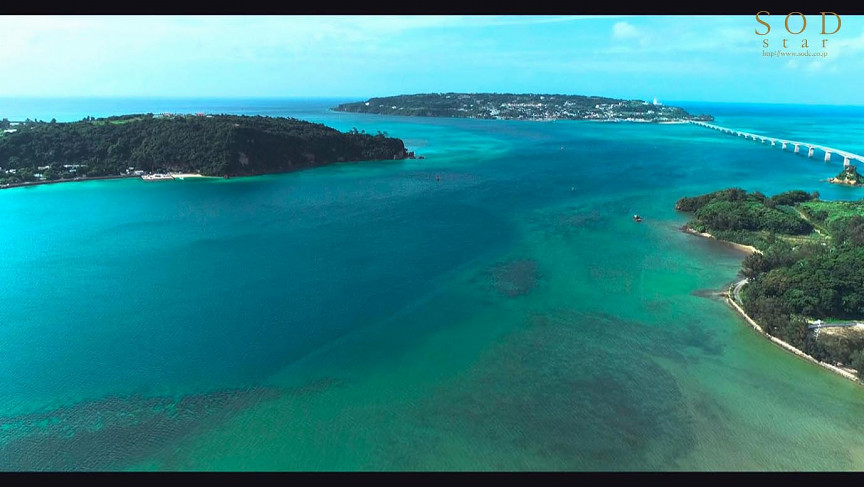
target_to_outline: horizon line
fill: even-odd
[[[442,93],[451,94],[517,94],[575,96],[614,98],[618,97],[606,95],[578,95],[563,93],[528,92],[488,91],[441,91],[439,92],[401,93],[397,95],[371,96],[329,95],[303,96],[288,96],[284,95],[262,96],[233,96],[223,95],[201,96],[167,95],[0,95],[0,100],[33,99],[52,99],[75,100],[98,99],[112,100],[121,99],[150,100],[290,100],[315,100],[350,99],[367,100],[373,98],[382,98],[396,96],[407,96],[425,94],[437,94]],[[851,107],[860,107],[864,108],[864,104],[805,103],[799,102],[764,102],[742,101],[692,100],[666,100],[663,104],[684,103],[739,104],[764,105],[812,106]],[[648,101],[648,99],[634,98],[618,98],[619,99]]]

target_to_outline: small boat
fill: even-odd
[[[438,174],[436,174],[436,181],[440,181],[441,179],[440,175]]]
[[[642,222],[642,218],[637,214],[636,213],[633,217],[633,220],[638,223]]]

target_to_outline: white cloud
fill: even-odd
[[[820,62],[822,60],[819,59],[809,62],[805,65],[805,69],[810,72],[819,72],[824,71],[825,68],[824,63]]]
[[[623,40],[634,38],[640,36],[640,31],[636,27],[629,23],[624,21],[619,21],[621,22],[616,22],[613,26],[613,38]]]
[[[825,49],[830,55],[825,58],[833,61],[839,58],[849,57],[852,58],[859,58],[864,52],[864,31],[858,37],[834,39],[828,38]]]
[[[753,16],[725,17],[650,16],[619,18],[588,16],[515,16],[0,16],[0,68],[15,75],[0,80],[0,92],[29,94],[202,93],[290,93],[362,92],[372,86],[384,91],[418,86],[449,86],[486,79],[490,86],[508,87],[514,84],[513,73],[524,71],[523,86],[545,82],[541,78],[564,75],[579,81],[599,73],[615,76],[643,73],[670,80],[697,75],[726,76],[743,72],[772,76],[789,68],[815,78],[838,69],[850,75],[830,83],[852,83],[864,66],[854,61],[864,55],[864,31],[845,18],[842,32],[828,38],[828,59],[798,59],[798,66],[787,66],[787,60],[762,58],[761,39],[753,33]]]

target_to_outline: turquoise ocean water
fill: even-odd
[[[0,198],[0,470],[802,470],[864,469],[864,389],[783,351],[756,334],[721,301],[710,295],[735,279],[743,255],[722,245],[680,233],[687,216],[673,211],[677,198],[734,186],[772,194],[789,189],[818,190],[824,199],[860,199],[864,190],[833,186],[821,181],[839,172],[842,162],[812,159],[693,126],[573,122],[528,122],[388,117],[328,112],[339,100],[220,100],[0,99],[0,117],[68,120],[125,113],[196,112],[293,116],[347,130],[385,131],[427,159],[334,165],[295,173],[248,178],[147,183],[139,180],[94,181],[1,190]],[[715,114],[719,125],[829,145],[864,154],[864,108],[680,103],[691,112]]]

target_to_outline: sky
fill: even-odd
[[[841,15],[841,29],[832,35],[823,35],[820,14],[809,14],[804,32],[795,36],[784,29],[785,11],[759,17],[772,27],[768,36],[757,35],[767,29],[752,15],[728,16],[0,16],[0,97],[19,96],[58,97],[214,97],[237,98],[297,97],[343,97],[363,99],[375,96],[432,92],[561,93],[658,100],[864,105],[864,16]],[[764,56],[765,51],[828,52],[828,57]],[[794,33],[803,27],[801,16],[791,16],[788,25]],[[836,29],[836,18],[826,16],[826,33]],[[806,38],[809,48],[799,47]]]

